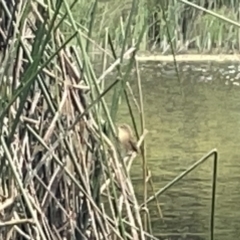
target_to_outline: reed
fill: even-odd
[[[118,93],[124,92],[124,85],[120,81],[121,77],[126,84],[127,75],[121,73],[121,64],[125,63],[130,71],[134,61],[132,57],[126,60],[137,48],[141,40],[141,34],[135,46],[131,47],[125,52],[127,44],[123,37],[121,54],[118,58],[112,45],[113,54],[107,53],[115,59],[109,68],[105,60],[102,72],[99,77],[89,56],[89,52],[93,44],[106,53],[103,47],[93,40],[94,27],[97,20],[96,15],[98,0],[93,3],[87,28],[80,26],[72,14],[71,8],[76,7],[77,2],[60,1],[49,1],[47,5],[40,1],[27,1],[13,2],[9,6],[7,1],[1,1],[0,9],[5,21],[1,23],[1,60],[0,82],[1,99],[0,120],[0,139],[1,143],[0,154],[0,170],[1,179],[0,190],[1,234],[1,239],[138,239],[155,239],[151,234],[144,230],[138,204],[129,173],[132,161],[136,156],[136,152],[123,158],[119,152],[119,144],[116,140],[115,120],[105,101],[105,97],[111,89],[117,88]],[[116,67],[120,77],[106,86],[102,83]],[[129,32],[130,24],[123,27],[126,36]],[[69,33],[62,34],[66,26],[72,29]],[[143,132],[138,142],[139,147],[146,133]],[[113,100],[117,103],[121,94],[117,94]],[[136,7],[136,1],[131,7],[133,15]],[[103,125],[103,120],[107,126],[107,132]],[[117,114],[117,108],[112,113]],[[77,47],[71,43],[76,43]]]
[[[98,42],[104,38],[106,27],[111,36],[115,50],[121,51],[121,47],[125,38],[129,46],[137,40],[142,28],[147,24],[147,30],[144,34],[139,49],[145,51],[151,50],[161,53],[171,53],[171,46],[169,45],[168,36],[170,34],[173,47],[176,53],[183,53],[197,51],[200,53],[231,53],[239,50],[240,43],[239,30],[235,27],[231,27],[225,22],[218,18],[212,17],[187,4],[183,1],[172,0],[168,1],[153,1],[139,0],[137,8],[130,24],[130,33],[126,37],[123,29],[127,26],[129,13],[131,8],[132,0],[126,0],[119,2],[110,0],[106,1],[99,1],[98,8],[96,11],[96,18],[92,38]],[[238,1],[234,0],[225,1],[224,3],[220,0],[213,1],[195,0],[190,2],[218,14],[230,19],[235,22],[239,22]],[[89,1],[84,0],[73,6],[73,15],[87,32],[89,23],[88,19],[94,5],[89,5]],[[69,34],[69,28],[65,26],[65,31]],[[165,21],[162,17],[165,11],[166,19]],[[168,28],[166,25],[166,20],[169,24]],[[96,52],[96,47],[91,50]]]

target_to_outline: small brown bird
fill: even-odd
[[[118,139],[120,143],[124,146],[127,151],[133,151],[137,152],[139,151],[137,145],[136,141],[134,139],[131,128],[129,125],[125,124],[122,124],[118,126]]]

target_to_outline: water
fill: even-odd
[[[237,239],[240,234],[239,226],[240,222],[240,212],[239,208],[240,196],[239,182],[240,178],[240,134],[239,130],[240,126],[240,65],[236,64],[186,63],[178,64],[182,81],[180,85],[175,72],[174,66],[170,64],[162,65],[158,63],[141,64],[141,74],[143,89],[145,111],[146,127],[149,131],[147,138],[147,153],[148,165],[153,177],[154,187],[158,190],[213,148],[218,148],[219,156],[215,224],[215,239],[219,240],[232,239]],[[171,239],[209,239],[211,198],[212,161],[209,160],[162,195],[159,199],[164,217],[163,221],[159,218],[155,202],[150,203],[150,212],[152,219],[154,232],[164,234],[171,233]],[[131,174],[141,203],[143,193],[142,170],[141,162],[137,158],[133,165]],[[131,123],[126,105],[123,103],[120,108],[119,122]],[[133,73],[132,87],[137,98],[137,88]],[[149,195],[153,194],[149,186]],[[192,233],[186,236],[185,233]],[[181,236],[173,236],[179,234]]]

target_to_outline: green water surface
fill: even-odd
[[[240,68],[238,64],[200,63],[179,63],[181,85],[177,77],[173,64],[146,63],[141,65],[141,73],[144,101],[146,127],[149,132],[146,139],[147,143],[147,153],[148,165],[153,177],[154,185],[157,190],[163,187],[170,181],[213,148],[218,148],[219,156],[215,222],[215,239],[221,240],[230,239],[239,239],[240,233],[240,150],[240,87],[238,83]],[[212,161],[209,160],[162,195],[159,199],[164,216],[163,220],[159,219],[155,201],[150,204],[150,213],[152,217],[153,229],[155,233],[172,233],[176,234],[189,233],[193,235],[172,236],[171,239],[209,239],[209,233],[211,206],[211,195]],[[139,203],[143,198],[142,164],[137,158],[132,167],[131,175],[138,194]],[[127,107],[123,100],[120,107],[118,119],[121,122],[131,123]],[[134,93],[138,99],[135,74],[133,73],[130,80]],[[151,195],[151,190],[149,186],[149,195]],[[137,109],[133,112],[137,115]]]

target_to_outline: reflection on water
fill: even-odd
[[[178,81],[173,65],[152,64],[142,64],[141,71],[145,109],[146,127],[149,131],[147,138],[147,153],[149,168],[152,173],[155,189],[159,189],[212,149],[216,147],[219,151],[219,155],[216,215],[216,239],[220,240],[231,239],[237,239],[240,234],[240,212],[239,208],[240,194],[239,182],[240,172],[240,150],[239,146],[240,140],[240,88],[238,83],[240,76],[240,66],[236,65],[210,64],[182,63],[178,65],[182,83]],[[212,162],[208,161],[186,177],[159,198],[161,203],[164,216],[164,223],[158,216],[157,209],[153,202],[150,209],[155,232],[162,233],[183,233],[181,237],[174,237],[170,239],[207,239],[209,235],[211,195]],[[143,189],[141,162],[136,160],[131,171],[141,202]],[[122,104],[120,110],[120,121],[130,122],[129,116],[126,105]],[[132,81],[132,86],[137,94],[136,81]],[[185,236],[185,232],[190,232],[194,236]]]

